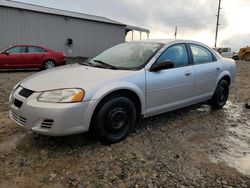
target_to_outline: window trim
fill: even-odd
[[[193,43],[188,43],[187,46],[188,46],[188,50],[190,54],[191,58],[191,61],[193,65],[198,65],[204,64],[217,62],[217,59],[210,49],[206,47],[199,44]],[[200,63],[196,64],[198,63],[195,64],[194,62],[194,59],[191,47],[191,45],[195,45],[205,49],[211,53],[213,61],[209,62]]]
[[[135,71],[140,70],[146,67],[151,60],[164,46],[164,44],[162,43],[155,42],[158,44],[159,44],[159,48],[145,61],[145,63],[138,67],[133,69],[128,69],[131,70],[137,70]]]
[[[9,51],[14,48],[21,47],[19,48],[24,48],[24,52],[18,53],[10,53],[10,55],[19,54],[26,54],[27,52],[26,51],[26,47],[24,46],[13,46],[4,51]]]
[[[43,48],[38,46],[27,46],[27,54],[42,54],[47,52],[48,51]],[[29,52],[29,49],[30,47],[35,48],[39,48],[43,50],[43,52]]]
[[[180,43],[176,43],[169,46],[159,55],[155,61],[151,66],[150,68],[155,65],[163,53],[165,53],[165,51],[169,49],[171,47],[177,45],[184,45],[187,53],[188,59],[188,65],[184,66],[176,67],[171,68],[171,69],[175,69],[185,67],[191,66],[192,65],[191,56],[190,52],[189,52],[187,43],[183,43],[184,42]]]

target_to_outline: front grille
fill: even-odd
[[[43,122],[41,124],[42,129],[43,128],[47,128],[47,129],[51,128],[54,122],[54,120],[50,119],[47,119],[43,120]]]
[[[14,104],[13,102],[14,106],[17,106],[15,107],[20,108],[22,106],[23,102],[16,99],[14,99]]]
[[[26,123],[27,119],[23,117],[19,116],[13,112],[11,110],[11,115],[13,119],[19,123],[24,126]]]
[[[27,98],[33,94],[35,92],[33,91],[25,88],[21,88],[23,89],[19,92],[19,96],[20,95],[24,97]]]

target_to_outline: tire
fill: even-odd
[[[237,55],[236,55],[231,58],[234,60],[239,60],[239,56]]]
[[[47,60],[44,62],[43,69],[47,70],[48,69],[54,68],[56,66],[54,61],[52,60]]]
[[[117,96],[119,97],[109,98],[111,100],[106,100],[100,107],[94,118],[94,125],[93,123],[94,129],[94,133],[98,138],[101,141],[106,144],[110,144],[118,142],[126,138],[129,133],[130,130],[134,127],[136,120],[136,110],[134,105],[132,101],[127,98],[122,96]]]
[[[215,92],[212,98],[209,102],[209,103],[212,107],[216,109],[219,109],[223,108],[223,107],[226,103],[228,98],[229,90],[229,83],[225,80],[221,80],[218,84],[216,88]]]

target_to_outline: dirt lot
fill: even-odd
[[[12,123],[8,117],[8,96],[11,89],[19,80],[35,72],[0,72],[0,187],[250,187],[250,111],[243,106],[250,98],[250,62],[237,62],[238,74],[236,87],[231,91],[230,98],[224,109],[217,111],[213,110],[206,104],[197,105],[143,120],[126,140],[110,146],[105,146],[97,141],[90,138],[85,134],[57,138],[42,136],[25,131]]]

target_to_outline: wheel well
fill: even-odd
[[[130,90],[126,89],[124,89],[120,90],[114,91],[110,93],[103,97],[96,107],[92,116],[91,121],[91,125],[89,126],[92,126],[93,122],[93,120],[96,116],[98,111],[100,108],[104,103],[112,98],[119,96],[123,96],[126,97],[132,101],[136,109],[137,115],[137,123],[140,120],[141,116],[141,103],[140,99],[136,93]]]
[[[56,65],[56,61],[54,59],[50,58],[44,60],[44,65],[46,61],[53,61]]]
[[[226,80],[230,86],[231,80],[229,76],[225,76],[219,81],[224,80]]]

